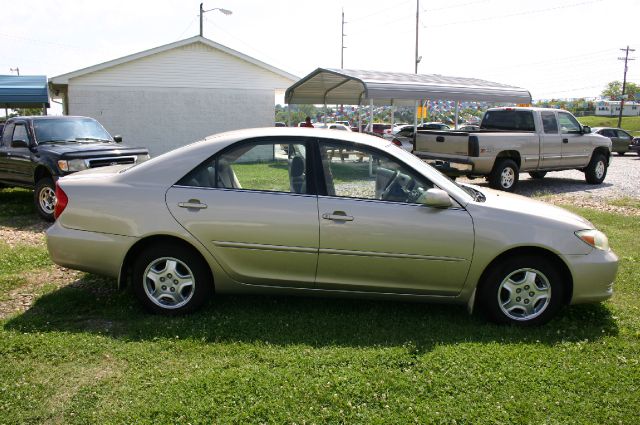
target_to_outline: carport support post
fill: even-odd
[[[287,104],[287,126],[290,127],[291,127],[291,111],[290,104]]]
[[[456,101],[455,106],[455,124],[454,129],[457,130],[458,128],[459,110],[459,105],[460,105],[459,101]]]
[[[370,99],[370,126],[369,131],[372,132],[373,132],[373,118],[374,110],[373,99]]]
[[[326,127],[327,119],[327,113],[328,113],[327,109],[327,105],[325,102],[324,107],[324,117],[323,121]]]
[[[361,132],[362,130],[361,110],[361,106],[359,103],[357,108],[358,126],[358,132]]]
[[[420,99],[415,101],[414,120],[414,141],[415,139],[415,133],[417,129],[418,115],[418,108],[421,103]]]
[[[391,132],[393,131],[394,121],[394,111],[393,98],[391,101]]]

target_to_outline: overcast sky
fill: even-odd
[[[630,56],[640,58],[640,0],[421,0],[419,34],[420,73],[479,78],[526,88],[537,99],[597,96],[609,81],[622,79],[623,62],[617,59],[625,54],[618,49],[628,46],[639,50]],[[297,1],[289,0],[205,0],[204,9],[220,7],[233,11],[229,17],[215,10],[205,14],[204,36],[212,40],[302,77],[319,67],[340,67],[341,9],[346,14],[344,68],[386,71],[414,72],[416,1],[352,0]],[[0,20],[0,74],[11,74],[10,69],[19,67],[21,75],[42,74],[52,77],[199,34],[199,0],[112,0],[106,1],[74,0],[2,0],[2,16]],[[640,84],[640,59],[629,64],[628,80]]]

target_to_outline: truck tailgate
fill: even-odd
[[[469,156],[469,133],[463,132],[433,131],[426,130],[417,131],[415,147],[415,153],[417,154],[421,152],[426,153],[434,153]]]

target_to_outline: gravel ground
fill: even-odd
[[[640,199],[640,156],[626,154],[628,155],[622,157],[614,155],[605,180],[601,185],[587,185],[583,173],[577,170],[572,170],[549,172],[544,179],[531,179],[527,173],[520,174],[520,180],[515,192],[524,196],[545,195],[551,195],[550,200],[558,198],[572,202],[572,200],[584,200],[594,203],[604,203],[609,200],[624,198]],[[488,186],[484,179],[459,179],[460,182],[467,182],[481,186]]]

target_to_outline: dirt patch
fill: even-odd
[[[41,294],[44,287],[50,285],[60,288],[78,280],[81,276],[82,272],[67,269],[57,266],[52,266],[47,268],[36,271],[26,273],[22,276],[26,282],[26,284],[10,291],[6,300],[0,302],[0,320],[19,312],[23,312],[30,308],[37,297]]]
[[[50,223],[38,223],[19,228],[3,226],[0,226],[0,240],[8,244],[10,247],[14,247],[18,245],[41,246],[45,246],[45,236],[44,232],[48,227]]]

